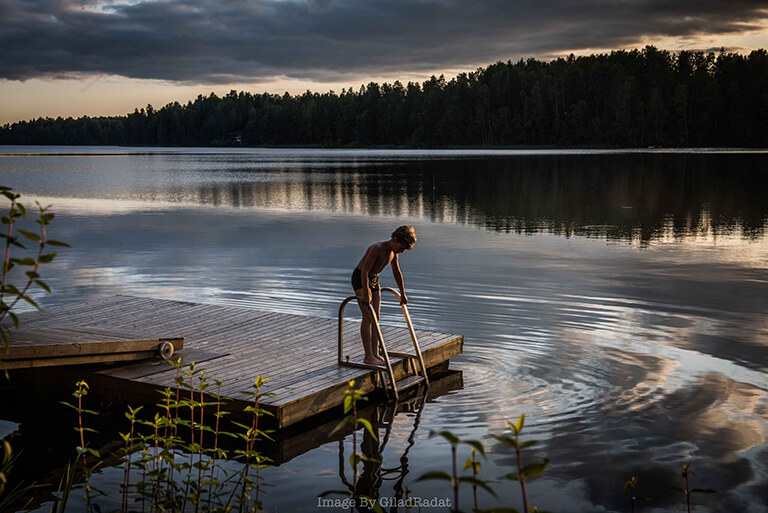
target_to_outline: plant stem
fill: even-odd
[[[457,470],[456,453],[457,451],[456,444],[451,444],[452,460],[452,484],[454,495],[454,511],[458,511],[459,505],[459,500],[458,479]]]
[[[221,382],[217,380],[216,407],[217,405],[214,435],[214,448],[212,457],[210,477],[211,484],[209,485],[208,504],[208,509],[210,512],[210,505],[213,492],[213,486],[215,469],[218,450],[218,441],[220,425],[221,399],[220,391],[221,389]]]
[[[82,455],[84,479],[86,498],[87,510],[92,512],[92,506],[90,496],[90,491],[88,475],[87,460],[85,451]],[[81,445],[79,446],[83,449],[85,449],[84,434],[84,430],[82,418],[82,392],[78,396],[78,421]],[[82,385],[80,385],[80,386],[82,390]]]
[[[356,402],[356,397],[353,391],[352,398],[353,429],[352,436],[353,434],[353,497],[357,496],[356,495],[356,491],[358,475],[356,434],[358,427],[357,413]]]
[[[474,448],[472,450],[472,460],[473,478],[477,478],[476,454]],[[473,485],[474,508],[475,510],[479,509],[477,491],[477,485]]]
[[[243,484],[241,500],[241,513],[245,507],[246,489],[250,487],[248,483],[248,477],[252,452],[256,437],[256,432],[258,424],[259,392],[258,387],[254,396],[254,409],[252,417],[252,424],[247,441],[246,462],[243,475]],[[250,492],[248,492],[248,502],[250,499]]]
[[[204,413],[204,402],[203,391],[201,388],[200,393],[200,432],[198,454],[199,455],[198,462],[197,499],[195,505],[195,513],[199,513],[199,507],[201,498],[202,480],[203,457]],[[200,381],[202,386],[203,377],[204,377],[201,373]]]
[[[193,462],[194,430],[194,391],[193,378],[194,374],[190,368],[189,380],[190,394],[190,402],[189,406],[190,410],[190,427],[189,466],[187,471],[184,497],[181,510],[183,512],[186,508],[186,503],[189,496],[189,491],[191,470],[193,466]]]
[[[521,452],[519,446],[519,436],[517,432],[515,434],[516,446],[517,462],[519,481],[521,486],[523,503],[523,511],[528,512],[527,494],[526,489],[525,482],[525,478],[523,474],[522,469]]]
[[[10,256],[10,243],[13,231],[13,212],[16,202],[12,199],[9,211],[8,219],[9,219],[4,261],[3,268],[2,283],[2,287],[0,290],[0,304],[3,301],[7,278]],[[1,321],[5,314],[11,308],[7,308],[2,311],[0,318]]]

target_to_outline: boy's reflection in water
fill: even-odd
[[[367,429],[363,429],[363,438],[360,449],[364,457],[361,474],[355,486],[346,479],[344,469],[348,462],[344,455],[344,440],[339,440],[339,473],[342,481],[356,497],[366,497],[374,501],[378,501],[380,497],[380,489],[384,480],[396,480],[392,488],[394,493],[392,497],[396,499],[405,499],[403,487],[404,480],[409,472],[408,453],[415,442],[415,436],[426,400],[426,395],[422,394],[398,406],[397,402],[389,406],[377,407],[371,423],[374,432],[380,434],[381,428],[385,428],[384,436],[376,440]],[[400,465],[392,468],[382,468],[383,453],[389,440],[398,408],[403,413],[410,412],[415,413],[412,429],[407,439],[407,444],[399,460]],[[362,501],[357,502],[357,510],[365,513],[373,511],[369,506],[369,501]],[[400,510],[396,506],[391,506],[390,511],[394,513]]]

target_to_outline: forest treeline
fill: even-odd
[[[436,147],[457,146],[517,146],[540,145],[573,146],[709,146],[768,147],[768,52],[762,48],[745,55],[739,53],[686,51],[675,53],[649,46],[641,50],[614,51],[609,54],[562,58],[547,63],[533,59],[496,63],[449,79],[433,77],[422,83],[371,83],[339,93],[259,94],[232,91],[223,97],[202,95],[184,105],[174,102],[156,110],[150,105],[123,117],[42,118],[0,126],[0,144],[156,145],[165,146],[256,146],[271,145]]]

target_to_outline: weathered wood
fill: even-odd
[[[59,331],[51,330],[43,333],[41,337],[23,344],[16,344],[16,333],[12,335],[6,352],[2,354],[2,359],[9,363],[19,360],[37,359],[48,358],[52,360],[58,358],[78,356],[90,356],[94,358],[88,363],[100,361],[98,356],[125,353],[152,352],[156,355],[163,341],[173,343],[174,352],[183,348],[183,338],[165,339],[127,340],[118,336],[109,337],[63,330]],[[106,359],[102,361],[118,361],[113,359]]]
[[[45,315],[34,314],[21,321],[29,335],[25,340],[31,341],[51,330],[58,330],[70,340],[82,337],[102,338],[140,332],[146,340],[171,335],[184,338],[185,349],[173,358],[181,357],[182,366],[194,362],[205,370],[210,383],[216,378],[222,381],[221,394],[230,401],[228,409],[243,407],[251,402],[247,394],[257,376],[269,379],[263,387],[262,406],[275,414],[277,427],[286,427],[342,404],[348,381],[355,380],[356,386],[366,394],[377,389],[378,371],[340,366],[337,361],[337,320],[219,305],[205,305],[176,301],[120,296],[50,309]],[[147,400],[159,389],[173,386],[177,371],[166,362],[150,361],[77,369],[82,377],[99,388]],[[461,353],[463,341],[461,336],[416,330],[427,367],[445,366],[450,358]],[[392,352],[413,353],[413,345],[406,327],[384,325],[381,330],[388,348]],[[359,334],[360,322],[348,319],[344,323],[344,348],[351,361],[363,361],[363,350]],[[401,379],[413,372],[409,359],[393,357],[392,364],[396,379]],[[71,369],[65,372],[70,380],[75,370]]]
[[[36,358],[16,360],[12,360],[4,362],[5,367],[9,370],[18,369],[25,369],[47,367],[52,367],[89,364],[111,362],[120,362],[141,360],[145,360],[157,357],[157,351],[136,351],[125,353],[112,353],[96,355],[67,356],[52,358]]]

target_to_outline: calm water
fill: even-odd
[[[419,328],[465,334],[465,351],[452,365],[464,371],[464,386],[425,405],[408,454],[410,473],[405,482],[418,497],[449,497],[447,485],[414,481],[424,471],[449,469],[450,449],[429,435],[430,429],[449,429],[462,437],[482,440],[489,454],[480,475],[498,479],[511,470],[516,458],[489,436],[505,431],[506,421],[526,413],[528,436],[543,442],[529,457],[549,457],[550,468],[530,486],[530,503],[555,512],[629,511],[629,501],[621,487],[634,474],[640,479],[638,494],[654,498],[642,511],[680,511],[682,497],[666,487],[681,486],[680,468],[692,460],[696,487],[717,489],[717,494],[697,498],[699,512],[768,512],[768,192],[768,154],[733,151],[672,152],[208,150],[169,150],[102,148],[0,148],[0,183],[54,205],[52,236],[73,245],[43,271],[55,293],[35,296],[45,306],[121,293],[335,317],[339,300],[349,294],[348,276],[368,243],[386,238],[397,224],[414,224],[419,240],[415,249],[401,258],[413,319]],[[339,444],[331,441],[266,472],[265,479],[271,484],[265,504],[270,511],[313,511],[320,491],[343,488],[337,469]],[[397,466],[416,421],[415,414],[399,414],[383,457],[385,467]],[[481,506],[520,505],[517,485],[496,484],[502,502],[481,492]],[[107,488],[120,480],[108,469],[100,478]],[[392,497],[392,481],[385,481],[378,494]],[[392,308],[384,308],[383,317],[398,321]],[[467,489],[461,507],[472,510]],[[382,274],[384,285],[395,286],[391,275]]]

